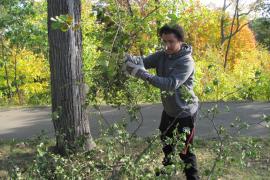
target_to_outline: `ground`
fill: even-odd
[[[215,178],[222,179],[268,179],[270,176],[270,131],[265,122],[260,123],[264,114],[269,116],[270,108],[270,103],[262,102],[237,102],[224,103],[221,102],[217,103],[202,103],[198,118],[196,124],[196,136],[194,144],[194,150],[197,155],[201,178],[206,179],[217,156],[217,151],[218,137],[212,122],[218,127],[222,124],[228,131],[228,133],[234,137],[224,144],[224,159],[218,162]],[[0,179],[6,179],[10,176],[9,172],[17,166],[22,172],[27,171],[36,158],[37,152],[37,145],[44,141],[44,137],[48,136],[49,141],[52,145],[55,143],[53,137],[53,127],[50,118],[50,107],[27,107],[23,108],[1,108],[0,113],[1,126],[0,129]],[[147,144],[147,139],[157,132],[158,127],[162,110],[162,104],[152,104],[150,105],[142,105],[143,123],[136,133],[139,136],[133,140],[134,144],[130,148],[130,153],[134,155],[142,151]],[[97,142],[98,148],[104,150],[100,152],[106,152],[106,146],[100,136],[100,129],[98,123],[99,116],[97,111],[89,107],[89,119],[91,126],[91,131]],[[126,114],[124,109],[114,109],[108,106],[102,106],[101,111],[105,118],[110,124],[124,117],[129,118]],[[149,162],[149,166],[160,165],[163,155],[161,151],[161,146],[155,150],[157,154],[157,159]],[[212,121],[206,117],[207,111],[216,105],[219,112]],[[134,121],[128,124],[128,128],[129,132],[134,132],[142,120],[140,118],[139,122]],[[238,133],[237,128],[232,127],[232,123],[236,124],[252,124],[248,129],[244,128]],[[173,179],[183,179],[184,175],[180,172]],[[102,158],[97,153],[95,158]],[[42,129],[46,133],[40,133]]]
[[[216,133],[209,120],[205,116],[207,110],[212,108],[216,104],[218,105],[219,112],[215,118],[215,122],[217,125],[224,125],[225,127],[229,127],[235,121],[237,117],[242,121],[248,123],[255,123],[260,122],[264,114],[270,114],[270,102],[230,102],[226,103],[218,102],[220,103],[201,103],[201,107],[197,121],[196,128],[196,136],[204,139],[215,137]],[[38,108],[6,108],[0,109],[0,119],[1,123],[0,130],[0,139],[25,138],[31,137],[39,133],[43,130],[53,137],[54,130],[50,115],[51,111],[50,107],[40,107]],[[150,136],[157,131],[162,111],[162,104],[152,104],[150,105],[142,105],[143,124],[137,132],[137,135],[145,137]],[[241,135],[259,137],[269,137],[270,129],[265,127],[265,123],[252,125],[249,129],[242,129]],[[119,110],[106,106],[101,106],[101,112],[110,124],[122,118],[127,116],[123,108]],[[98,119],[100,119],[99,113],[92,108],[89,108],[89,119],[91,127],[91,132],[94,137],[98,137],[99,131]],[[128,125],[129,132],[135,130],[140,123],[140,119],[139,122],[134,121]]]
[[[244,159],[244,164],[239,163],[239,158],[241,158],[241,154],[236,150],[232,150],[232,154],[228,157],[236,160],[234,161],[227,161],[227,163],[222,164],[218,170],[218,179],[234,179],[243,180],[268,179],[270,176],[270,139],[264,139],[252,138],[256,143],[262,147],[257,152],[257,157]],[[27,170],[35,158],[36,152],[36,145],[41,139],[37,138],[32,140],[20,141],[0,141],[0,179],[9,179],[8,171],[15,167],[19,167],[23,172]],[[215,142],[214,140],[207,141],[203,140],[196,140],[194,145],[196,154],[198,159],[198,165],[202,179],[206,179],[210,169],[216,156],[212,149]],[[133,153],[141,152],[146,145],[144,139],[139,139],[133,142],[135,142],[132,149]],[[160,149],[155,150],[160,154],[159,159],[155,159],[161,167],[162,154]],[[172,179],[182,179],[184,178],[183,174],[180,172]],[[247,139],[239,139],[235,142],[245,143]],[[104,148],[101,144],[97,147],[102,149]],[[149,165],[153,164],[155,162],[149,162]],[[50,141],[53,143],[53,140]]]

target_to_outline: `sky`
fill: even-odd
[[[200,0],[200,2],[210,8],[222,8],[223,6],[224,0]],[[249,4],[250,5],[257,1],[255,0],[239,0],[239,2],[240,12],[242,13],[249,12],[247,11],[251,8],[249,8]],[[234,13],[234,6],[230,6],[227,10],[227,12],[229,12],[232,16]],[[260,13],[255,13],[257,14],[251,13],[250,12],[249,18],[251,18],[251,19],[257,16],[257,17],[260,16]],[[226,0],[227,4],[231,1],[233,0]],[[235,0],[232,1],[235,2]]]
[[[222,7],[223,5],[224,0],[200,0],[201,3],[208,6],[213,7]],[[257,0],[240,0],[240,3],[243,4],[247,5],[252,3],[256,1]],[[228,3],[230,0],[227,0]]]
[[[221,8],[223,6],[224,0],[200,0],[201,3],[206,6],[210,8]],[[242,12],[248,11],[249,7],[249,5],[255,2],[257,0],[239,0],[241,9],[241,13]],[[229,14],[233,14],[234,10],[232,5],[231,8],[226,9],[231,13]],[[93,2],[98,2],[98,0],[89,0]],[[227,0],[227,4],[228,3],[231,1],[236,1],[234,0]],[[34,0],[37,1],[43,1],[41,0]]]

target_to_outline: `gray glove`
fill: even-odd
[[[139,70],[140,70],[148,72],[147,71],[146,69],[145,69],[143,64],[135,64],[129,61],[128,61],[124,64],[126,64],[126,69],[130,75],[134,76],[135,78],[137,73]]]
[[[143,65],[144,67],[143,60],[140,56],[132,56],[129,54],[125,54],[125,62],[127,62],[128,61],[133,63],[134,64],[139,65]]]
[[[130,75],[135,76],[138,70],[139,69],[141,69],[145,71],[147,70],[144,68],[143,60],[142,58],[138,56],[134,56],[127,54],[125,54],[124,61],[124,63],[122,67],[122,71],[127,75]]]

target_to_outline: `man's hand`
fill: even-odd
[[[122,68],[126,75],[131,75],[135,77],[137,77],[143,80],[151,81],[154,76],[154,75],[149,74],[147,70],[145,68],[143,63],[143,59],[140,57],[132,56],[128,54],[126,54],[125,58],[125,62]]]
[[[145,81],[151,81],[154,76],[154,75],[149,74],[147,70],[145,69],[143,65],[138,65],[134,64],[131,62],[127,62],[126,65],[126,69],[128,72],[130,74],[135,77],[139,78]]]
[[[126,69],[129,74],[135,77],[136,77],[136,75],[139,70],[146,71],[146,68],[145,70],[144,65],[138,64],[138,65],[133,63],[129,61],[127,61],[126,64]]]
[[[141,65],[145,65],[143,63],[143,59],[140,57],[136,56],[132,56],[129,54],[125,54],[124,62],[127,63],[125,62],[129,62],[127,61],[134,63],[132,64]]]
[[[127,54],[125,54],[124,61],[124,63],[122,67],[122,72],[123,70],[125,74],[128,75],[136,76],[137,71],[140,69],[144,71],[146,71],[145,67],[144,69],[143,59],[140,57],[134,56]]]

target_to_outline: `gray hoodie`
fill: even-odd
[[[147,79],[153,86],[158,87],[161,91],[161,97],[163,106],[165,111],[169,116],[182,118],[193,115],[198,109],[199,104],[198,99],[193,90],[194,80],[194,71],[195,73],[194,61],[191,55],[192,51],[192,46],[185,44],[183,44],[180,51],[174,54],[167,54],[164,50],[156,52],[146,57],[142,57],[144,65],[146,69],[152,68],[156,68],[156,75],[151,77]]]

